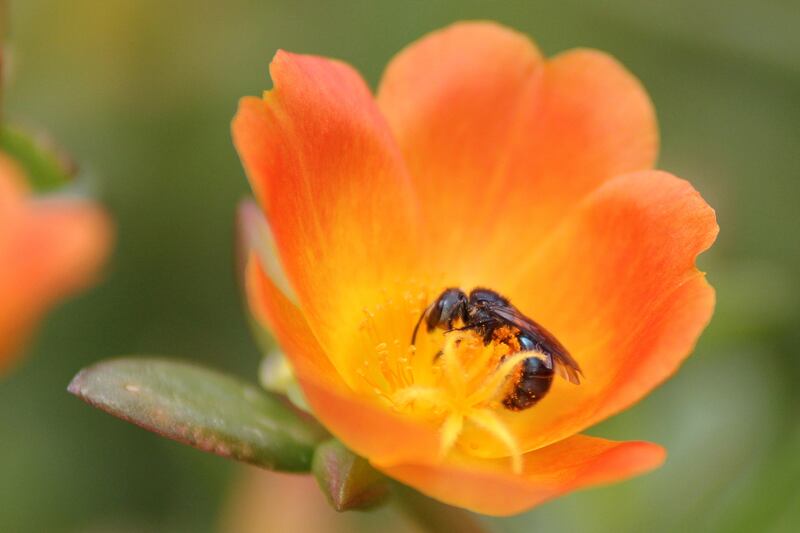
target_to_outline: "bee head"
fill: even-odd
[[[466,294],[461,290],[457,288],[449,288],[444,291],[434,303],[430,309],[426,319],[426,324],[429,332],[436,328],[447,329],[452,329],[454,322],[459,319],[466,323],[468,317],[467,310],[469,300]]]

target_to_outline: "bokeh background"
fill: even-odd
[[[224,2],[184,0],[11,0],[10,39],[14,50],[4,111],[15,122],[49,131],[75,158],[89,187],[108,207],[118,224],[118,244],[101,285],[50,313],[17,371],[0,384],[0,530],[12,532],[199,532],[219,530],[221,509],[230,507],[232,485],[243,476],[240,466],[164,440],[91,409],[64,392],[75,371],[103,357],[125,354],[171,354],[203,362],[254,380],[260,355],[247,329],[233,269],[234,205],[248,190],[228,133],[239,96],[256,94],[270,86],[266,68],[276,48],[342,58],[357,67],[374,87],[386,62],[404,45],[429,31],[462,18],[487,18],[504,22],[531,35],[548,55],[576,46],[596,47],[612,53],[642,79],[657,107],[663,140],[659,166],[691,180],[718,212],[721,233],[717,245],[699,261],[718,291],[717,313],[694,354],[675,377],[634,408],[591,430],[592,434],[619,439],[647,439],[665,444],[671,454],[665,466],[652,474],[615,486],[573,494],[511,519],[489,521],[496,531],[800,531],[800,289],[800,10],[795,0],[712,0],[548,2],[228,0]]]

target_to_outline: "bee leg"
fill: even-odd
[[[458,331],[475,330],[481,331],[487,326],[491,325],[495,322],[491,320],[486,320],[488,321],[483,321],[470,324],[464,326],[459,328],[451,328],[445,331],[445,333],[449,333],[454,331]]]

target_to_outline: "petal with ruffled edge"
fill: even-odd
[[[374,304],[380,291],[409,276],[415,260],[415,203],[401,154],[365,83],[353,69],[342,63],[317,57],[278,52],[269,68],[275,87],[261,98],[243,98],[232,126],[235,144],[257,197],[263,207],[275,237],[282,265],[314,334],[340,368],[350,364],[345,347],[363,316],[364,307]]]
[[[581,435],[577,435],[546,447],[523,455],[523,472],[515,473],[507,459],[481,459],[465,456],[451,456],[441,465],[430,466],[409,464],[386,467],[375,465],[386,474],[415,488],[427,495],[443,502],[488,515],[504,516],[519,513],[546,501],[572,491],[622,480],[654,469],[664,462],[665,454],[663,448],[655,444],[640,441],[618,442]]]
[[[663,172],[651,171],[615,178],[584,199],[519,270],[526,274],[510,281],[513,287],[506,293],[522,312],[546,326],[568,348],[581,367],[584,377],[578,386],[557,377],[549,394],[533,408],[520,412],[503,412],[503,417],[518,437],[523,450],[534,449],[572,435],[631,405],[671,375],[689,354],[711,317],[715,300],[713,289],[695,266],[695,258],[712,244],[718,231],[714,212],[689,183]],[[480,444],[482,454],[501,455],[506,452],[476,434],[473,441]]]
[[[594,50],[573,50],[545,62],[533,43],[525,36],[491,22],[459,23],[426,36],[399,53],[386,69],[378,94],[379,104],[394,131],[412,174],[433,246],[434,268],[448,272],[448,279],[463,286],[482,285],[500,289],[497,275],[527,256],[572,206],[603,182],[623,173],[652,168],[657,150],[657,128],[652,105],[640,83],[612,57]]]

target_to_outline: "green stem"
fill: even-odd
[[[460,533],[489,533],[489,529],[474,515],[461,509],[444,504],[427,497],[404,485],[395,482],[393,489],[393,500],[412,521],[424,532],[437,533],[445,531],[456,531]]]

